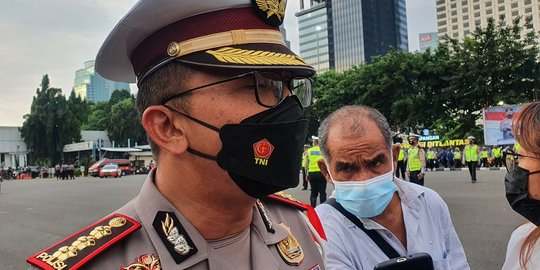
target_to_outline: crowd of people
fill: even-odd
[[[464,152],[467,146],[462,148],[458,147],[441,148],[431,147],[427,149],[427,168],[432,171],[438,168],[446,168],[453,170],[466,166],[466,162]],[[502,146],[496,145],[494,146],[478,146],[478,156],[479,166],[487,168],[490,167],[499,167],[503,166],[502,156],[503,154],[502,150],[509,146]],[[472,136],[468,138],[468,140],[476,140]]]
[[[137,196],[120,209],[28,258],[32,269],[312,269],[366,269],[393,264],[395,269],[470,269],[466,255],[453,225],[448,206],[435,191],[423,186],[426,170],[426,157],[433,159],[437,154],[418,147],[419,135],[411,134],[408,139],[412,147],[406,150],[395,144],[386,118],[378,111],[366,106],[347,106],[337,110],[323,120],[311,147],[305,150],[304,166],[311,186],[310,203],[304,203],[280,191],[297,187],[308,123],[303,110],[311,103],[311,78],[316,70],[287,48],[279,29],[285,17],[285,1],[162,1],[142,0],[124,16],[105,41],[96,58],[96,72],[109,80],[138,83],[137,105],[142,125],[147,133],[157,166],[150,172]],[[503,158],[517,161],[504,163],[508,171],[505,180],[506,196],[512,208],[530,221],[515,231],[509,245],[504,269],[540,269],[540,196],[540,118],[540,102],[524,106],[515,119],[513,130],[522,146],[517,152],[503,152]],[[475,182],[475,167],[482,156],[472,137],[458,160],[465,161]],[[398,165],[404,171],[410,182],[393,176]],[[324,191],[327,183],[334,186],[334,193],[327,199]],[[409,262],[416,263],[415,267],[404,268]]]

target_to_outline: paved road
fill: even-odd
[[[26,265],[24,261],[26,257],[41,250],[86,225],[90,224],[123,205],[136,195],[144,179],[142,174],[114,179],[82,178],[72,181],[41,180],[15,181],[3,181],[0,197],[0,268],[5,270],[18,269],[25,269]],[[473,184],[468,181],[468,173],[464,171],[450,172],[429,172],[426,181],[427,186],[437,191],[448,203],[456,229],[465,248],[472,269],[500,269],[504,260],[506,244],[513,229],[523,221],[510,209],[504,197],[504,189],[503,185],[504,171],[480,171],[478,175],[479,183]],[[304,191],[299,187],[288,191],[300,200],[309,201],[309,191]]]

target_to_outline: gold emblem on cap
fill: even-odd
[[[211,50],[205,51],[214,56],[219,61],[225,63],[249,65],[284,65],[307,66],[305,62],[294,55],[265,51],[247,50],[229,47],[225,47],[217,50]]]
[[[274,15],[276,15],[279,20],[282,21],[285,14],[285,9],[286,1],[284,0],[255,0],[256,3],[259,9],[267,14],[267,18],[269,18]]]
[[[282,223],[278,224],[289,233],[289,236],[277,244],[277,248],[281,257],[282,257],[287,264],[297,266],[301,264],[304,258],[304,255],[301,247],[297,239],[293,236],[289,227]]]
[[[176,42],[172,42],[168,45],[167,52],[169,56],[175,56],[180,53],[181,48],[180,44]]]

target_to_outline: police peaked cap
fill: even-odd
[[[315,70],[303,60],[287,48],[279,27],[284,22],[286,0],[140,0],[117,24],[106,39],[98,53],[95,64],[96,70],[101,76],[114,81],[131,82],[140,81],[153,72],[168,63],[175,61],[197,66],[257,70],[285,70],[294,75],[307,77],[315,74]]]

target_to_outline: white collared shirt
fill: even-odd
[[[430,254],[434,262],[435,270],[446,270],[450,269],[463,270],[470,269],[464,251],[453,226],[447,205],[437,193],[425,187],[394,178],[397,188],[397,192],[400,197],[406,231],[407,247],[404,247],[395,235],[378,223],[370,219],[359,218],[367,230],[376,230],[400,255],[405,256],[420,252],[426,252]],[[379,263],[389,259],[371,239],[371,238],[333,207],[327,204],[321,204],[316,209],[324,228],[328,240],[327,245],[327,269],[358,269],[371,270]]]

